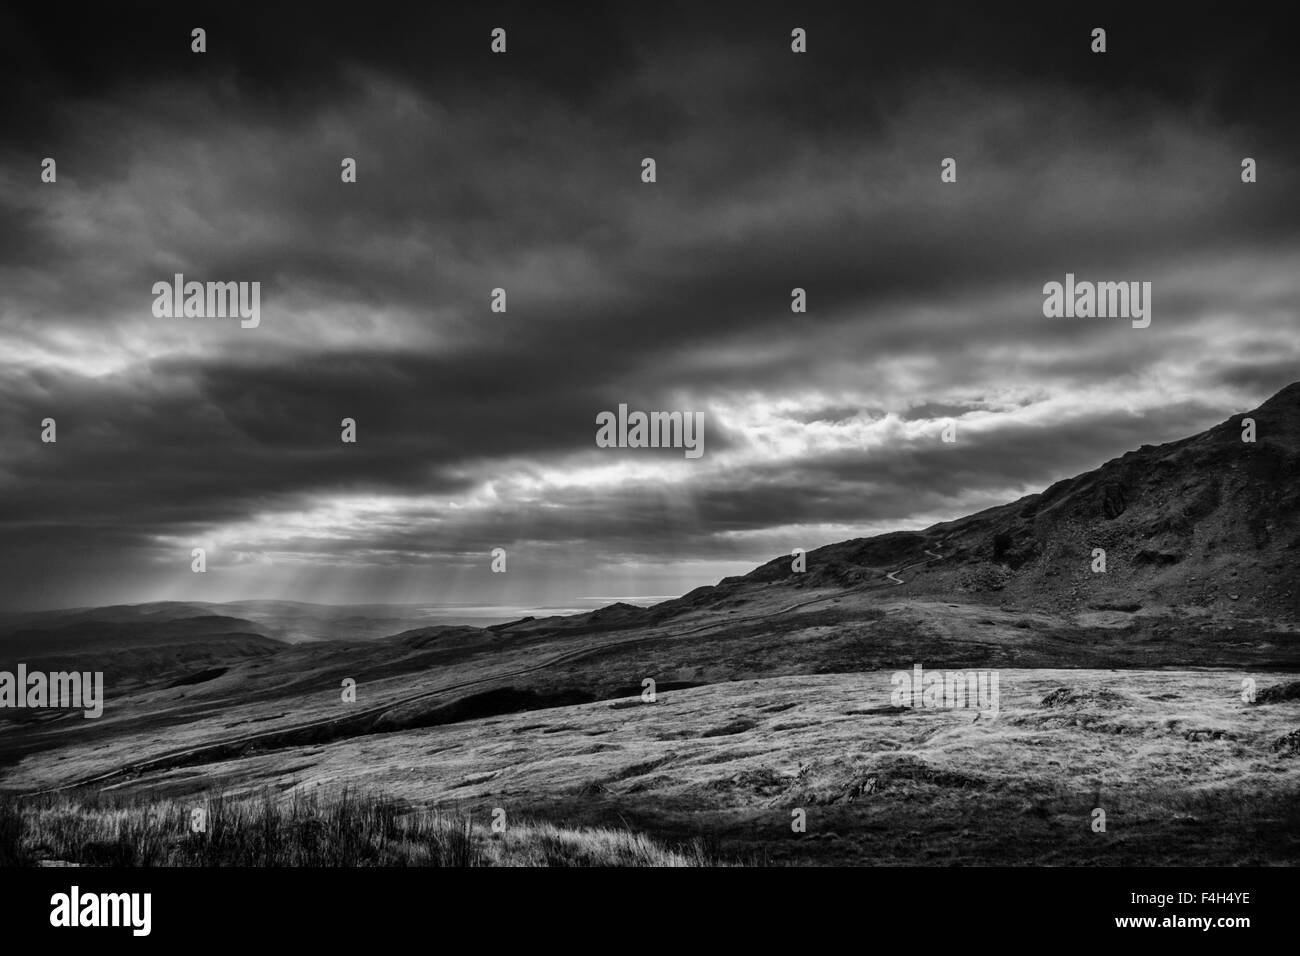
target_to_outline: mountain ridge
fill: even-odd
[[[913,562],[922,563],[898,590],[898,596],[956,595],[1057,611],[1084,610],[1093,605],[1180,605],[1247,617],[1245,611],[1300,622],[1300,596],[1293,579],[1300,556],[1300,381],[1287,386],[1252,411],[1235,414],[1203,432],[1160,445],[1144,445],[1081,474],[1055,482],[1041,492],[921,529],[843,540],[807,552],[805,572],[793,572],[789,555],[776,558],[743,575],[726,578],[650,609],[656,616],[723,602],[755,586],[785,585],[794,589],[871,587],[888,571]],[[1244,441],[1245,419],[1254,419],[1254,442]],[[1105,571],[1095,571],[1098,549],[1105,552]]]

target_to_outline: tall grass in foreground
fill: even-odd
[[[36,865],[47,861],[100,866],[272,866],[305,867],[370,866],[717,866],[701,842],[671,850],[636,832],[609,829],[565,829],[546,823],[512,822],[503,834],[493,834],[487,820],[481,825],[461,813],[405,807],[376,795],[345,790],[322,796],[295,791],[282,800],[267,792],[260,796],[235,798],[217,792],[180,802],[55,795],[33,799],[0,798],[0,866]],[[196,807],[206,812],[202,832],[194,832],[191,824]]]

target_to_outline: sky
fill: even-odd
[[[801,548],[948,520],[1031,493],[1137,447],[1185,437],[1250,408],[1300,376],[1300,183],[1296,171],[1300,82],[1289,32],[1240,4],[1194,4],[1143,14],[1115,5],[924,4],[906,12],[853,4],[535,4],[126,5],[83,11],[6,6],[0,19],[0,608],[37,608],[167,600],[550,604],[672,596]],[[1043,316],[1043,286],[1070,273],[1082,280],[1151,282],[1152,322]],[[597,415],[620,407],[704,414],[704,450],[596,447]],[[260,322],[154,314],[154,283],[186,280],[260,282]],[[1256,159],[1258,182],[1241,182],[1242,157]],[[1093,27],[1107,29],[1107,52],[1091,53]],[[807,53],[791,52],[793,28],[807,30]],[[506,53],[490,52],[493,28],[506,29]],[[206,29],[206,53],[191,52],[192,28]],[[356,443],[341,442],[341,419],[356,420]],[[491,572],[492,549],[506,549],[506,573]],[[356,183],[341,182],[343,158],[356,159]],[[806,290],[807,312],[791,312],[793,288]],[[491,311],[494,288],[506,289],[506,312]],[[939,177],[946,157],[956,159],[956,183]],[[56,159],[57,181],[42,182],[44,158]],[[642,182],[643,158],[655,159],[656,182]],[[56,442],[41,441],[45,418],[56,420]],[[192,549],[202,547],[207,572],[192,571]]]

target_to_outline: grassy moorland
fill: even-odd
[[[113,778],[93,800],[72,795],[23,796],[0,824],[9,853],[31,860],[217,865],[225,863],[513,865],[676,865],[718,861],[858,865],[1293,865],[1300,861],[1300,684],[1291,675],[1230,669],[1146,670],[1000,669],[998,712],[893,705],[891,672],[807,675],[720,683],[661,692],[653,703],[634,697],[486,716],[296,747],[275,747]],[[188,815],[196,805],[209,808],[208,834],[196,838],[187,831]],[[497,807],[508,817],[504,835],[493,835],[490,822]],[[1255,700],[1242,699],[1246,678],[1258,685]],[[1105,812],[1105,830],[1093,828],[1096,810]],[[795,813],[803,813],[805,829],[792,828]],[[336,796],[366,791],[382,797]]]
[[[186,801],[52,796],[24,801],[0,798],[0,866],[51,865],[130,866],[292,866],[296,867],[389,866],[473,867],[478,866],[719,866],[701,841],[671,849],[631,831],[603,828],[566,829],[545,823],[517,822],[494,834],[489,818],[478,822],[462,813],[410,808],[377,795],[344,789],[328,795],[296,793],[281,801],[269,792],[250,798],[233,798],[221,793],[202,794]],[[196,833],[194,810],[202,810],[204,826]]]

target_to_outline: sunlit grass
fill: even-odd
[[[216,792],[183,802],[52,796],[27,800],[0,797],[0,866],[36,865],[45,862],[108,866],[276,866],[309,867],[374,866],[716,866],[699,842],[671,850],[640,833],[603,828],[566,829],[549,823],[514,822],[500,834],[458,812],[403,807],[378,795],[343,790],[325,795],[296,791],[281,799],[270,794],[234,799]],[[202,829],[194,831],[195,810],[201,811]]]

